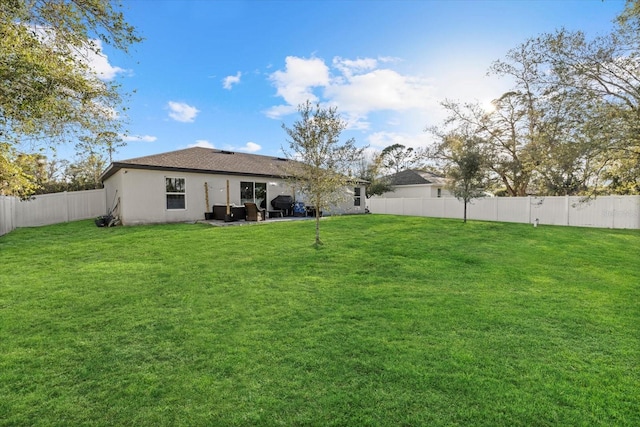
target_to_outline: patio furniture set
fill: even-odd
[[[315,216],[315,209],[300,202],[294,202],[293,196],[285,195],[279,195],[271,201],[272,209],[268,210],[263,206],[258,208],[257,203],[247,202],[242,206],[229,206],[230,215],[227,215],[227,205],[213,205],[212,215],[211,219],[218,220],[223,220],[227,222],[240,220],[251,221],[263,221],[269,218],[280,218],[296,216],[296,217]]]

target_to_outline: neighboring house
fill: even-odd
[[[379,197],[386,198],[429,198],[452,197],[451,193],[445,189],[446,178],[427,171],[413,169],[402,171],[387,177],[390,181],[395,191],[385,193]]]
[[[291,195],[297,201],[306,202],[304,195],[296,193],[288,181],[284,166],[289,160],[282,158],[197,147],[159,154],[113,162],[101,176],[106,192],[107,204],[124,225],[192,221],[205,219],[205,212],[212,212],[214,205],[226,206],[228,196],[230,205],[241,206],[246,202],[252,202],[267,209],[272,209],[270,203],[277,195]],[[345,202],[328,210],[326,214],[365,213],[365,183],[354,183],[354,187],[346,189]]]

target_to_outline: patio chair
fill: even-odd
[[[266,217],[266,213],[264,209],[259,209],[255,203],[244,203],[246,211],[246,215],[245,220],[248,221],[263,221]]]

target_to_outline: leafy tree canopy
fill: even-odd
[[[101,53],[101,41],[127,53],[130,45],[141,40],[132,26],[126,23],[120,9],[120,0],[3,0],[0,4],[0,122],[0,140],[3,144],[0,154],[4,163],[20,170],[20,165],[16,161],[16,151],[27,146],[32,150],[45,147],[55,147],[56,143],[81,137],[90,138],[106,133],[120,133],[122,122],[118,120],[121,102],[118,84],[101,80],[91,68],[91,57]],[[32,189],[15,181],[9,184],[6,180],[3,184],[4,193],[28,193]],[[0,172],[2,179],[19,176],[6,170]]]
[[[380,155],[381,166],[393,174],[416,166],[420,160],[418,152],[412,148],[396,143],[383,149]]]
[[[562,29],[530,39],[510,50],[504,58],[493,63],[488,73],[513,80],[513,88],[493,101],[493,110],[488,110],[476,103],[465,104],[449,101],[442,102],[449,115],[441,126],[427,129],[440,138],[453,131],[472,137],[487,160],[493,176],[500,182],[504,192],[511,196],[524,196],[528,194],[561,195],[594,195],[604,193],[640,194],[640,90],[640,81],[639,2],[629,1],[613,32],[590,40],[581,32]]]

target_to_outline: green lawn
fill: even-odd
[[[18,230],[0,238],[0,426],[36,425],[227,426],[639,426],[640,418],[640,231],[521,225],[391,216],[366,215],[327,218],[320,223],[324,247],[313,249],[314,227],[312,220],[220,228],[200,224],[99,228],[89,221]]]

